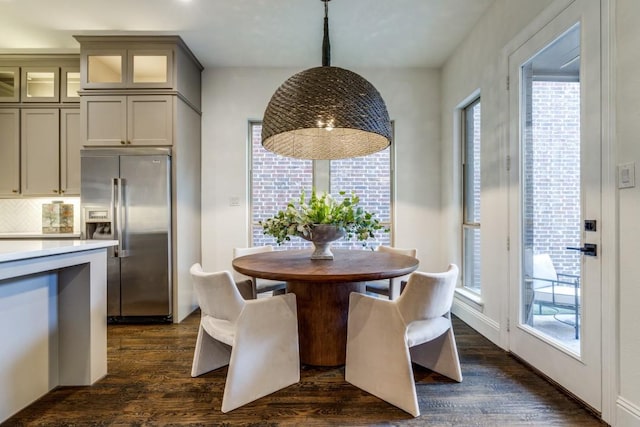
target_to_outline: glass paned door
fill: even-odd
[[[580,354],[580,293],[581,253],[566,248],[580,246],[581,237],[580,150],[580,25],[578,24],[521,66],[522,110],[521,114],[522,176],[522,254],[523,258],[521,322],[570,351]]]
[[[601,255],[597,251],[600,235],[601,166],[600,13],[598,1],[576,0],[509,55],[509,126],[511,162],[510,181],[510,294],[508,338],[510,351],[574,394],[596,410],[600,410],[602,398],[601,337]]]

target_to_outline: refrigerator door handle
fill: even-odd
[[[111,201],[110,205],[112,222],[111,229],[113,234],[113,238],[119,242],[118,245],[113,247],[114,255],[115,259],[119,257],[120,247],[120,242],[121,238],[118,227],[119,225],[119,219],[117,214],[119,207],[117,198],[118,190],[118,178],[112,178],[111,193]]]
[[[124,247],[123,222],[123,212],[124,206],[123,193],[123,189],[125,182],[125,180],[121,178],[114,178],[114,186],[116,190],[115,215],[116,229],[118,243],[117,250],[117,257],[123,258],[128,256],[128,252]]]

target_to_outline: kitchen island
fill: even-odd
[[[107,374],[106,277],[107,250],[118,242],[110,240],[0,240],[0,353],[0,423],[57,386],[74,385],[91,385]]]

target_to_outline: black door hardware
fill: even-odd
[[[576,250],[581,252],[585,255],[590,256],[597,256],[597,244],[585,243],[583,247],[566,247],[567,250]]]

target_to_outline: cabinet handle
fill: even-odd
[[[131,144],[131,141],[129,140],[128,139],[127,144]]]
[[[65,192],[65,190],[60,190],[60,194],[64,194]]]
[[[56,193],[57,195],[58,191],[59,190],[54,189],[53,191],[52,189],[53,193]]]
[[[121,140],[121,144],[123,145],[126,144],[124,140]]]
[[[18,193],[18,190],[17,189],[13,189],[12,192],[14,193]]]

